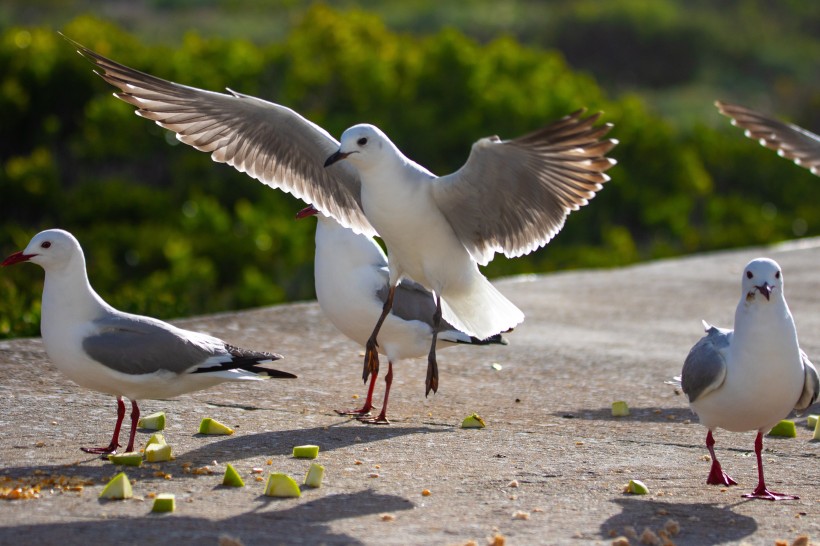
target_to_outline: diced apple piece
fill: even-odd
[[[171,460],[171,453],[172,451],[171,446],[165,443],[153,443],[145,448],[144,454],[145,458],[148,462],[162,462]]]
[[[818,420],[818,415],[816,414],[811,414],[807,416],[807,426],[812,429],[816,427]]]
[[[813,435],[813,439],[816,440],[820,440],[820,420],[818,420],[815,424],[814,432]]]
[[[638,495],[644,495],[649,493],[648,487],[640,480],[629,480],[626,490],[627,493]]]
[[[768,435],[770,436],[785,437],[796,437],[796,430],[795,426],[794,421],[788,420],[782,420],[772,428]]]
[[[152,512],[175,512],[175,495],[168,493],[164,493],[162,494],[158,494],[154,499],[152,508]]]
[[[133,497],[133,492],[131,484],[127,476],[124,472],[121,472],[109,481],[100,494],[99,498],[114,499],[127,499]]]
[[[235,431],[229,427],[211,418],[203,418],[200,424],[199,433],[211,435],[232,435]]]
[[[628,405],[625,401],[616,401],[612,403],[612,416],[617,417],[630,416],[630,411]]]
[[[155,433],[149,437],[149,439],[146,444],[146,449],[153,444],[158,444],[162,445],[167,443],[162,433]]]
[[[116,465],[135,466],[141,466],[143,459],[142,453],[134,452],[128,452],[128,453],[108,455],[109,461]]]
[[[324,474],[325,469],[323,466],[316,463],[312,463],[307,473],[304,483],[307,486],[316,488],[320,487]]]
[[[319,445],[302,445],[300,446],[294,446],[292,456],[296,458],[303,458],[314,459],[318,456],[319,450]]]
[[[234,467],[229,463],[226,466],[225,474],[224,475],[222,485],[232,487],[244,487],[245,484],[241,477]]]
[[[283,473],[271,473],[268,478],[264,494],[267,496],[276,497],[301,497],[301,492],[297,483],[293,478]]]
[[[159,431],[164,429],[166,424],[166,416],[164,412],[157,412],[140,418],[138,424],[139,428]]]
[[[484,421],[478,414],[474,413],[464,419],[461,424],[461,428],[485,428],[486,425]]]

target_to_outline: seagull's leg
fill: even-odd
[[[371,375],[370,383],[366,399],[364,404],[361,408],[350,410],[335,410],[338,415],[346,415],[365,416],[370,415],[370,412],[373,407],[372,400],[375,384],[378,373],[377,371]]]
[[[377,336],[384,321],[392,308],[396,284],[391,284],[386,301],[385,301],[382,312],[372,333],[366,344],[366,350],[364,360],[363,376],[363,381],[367,381],[369,373],[378,373],[379,367]]]
[[[370,424],[390,424],[390,422],[386,416],[386,412],[389,396],[390,389],[392,384],[393,375],[392,366],[392,361],[388,360],[388,372],[385,377],[385,384],[386,382],[385,393],[382,408],[378,417],[369,419],[360,419],[362,422]]]
[[[762,432],[759,431],[756,438],[755,445],[755,452],[757,461],[759,480],[757,488],[750,494],[743,495],[744,498],[754,498],[774,501],[777,500],[792,500],[799,499],[799,496],[785,494],[769,491],[765,485],[762,458],[762,449],[763,445]]]
[[[738,483],[724,472],[716,456],[714,449],[715,441],[712,435],[712,431],[709,429],[706,439],[706,445],[710,453],[712,461],[711,469],[707,480],[707,484],[716,485],[723,485],[728,486],[737,484]]]
[[[96,454],[103,454],[101,455],[117,453],[116,451],[119,446],[118,441],[121,427],[125,413],[125,405],[121,396],[117,396],[117,403],[118,407],[117,414],[118,418],[115,427],[111,443],[106,447],[91,448],[81,447],[81,450],[87,453]]]
[[[436,358],[436,350],[437,336],[440,326],[442,316],[441,301],[439,293],[435,293],[436,303],[436,310],[433,319],[433,333],[430,350],[428,354],[428,364],[426,380],[425,384],[426,386],[425,396],[429,395],[429,391],[437,392],[438,386],[438,370]]]
[[[131,427],[129,441],[126,452],[132,452],[133,450],[134,442],[140,414],[140,411],[136,400],[131,400],[132,409],[131,416]]]

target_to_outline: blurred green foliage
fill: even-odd
[[[589,206],[571,215],[559,236],[545,248],[515,261],[497,257],[486,270],[492,276],[576,267],[607,267],[690,252],[766,243],[820,232],[820,201],[810,199],[816,178],[746,139],[723,118],[680,124],[658,115],[639,94],[629,91],[610,97],[589,73],[573,71],[559,51],[522,43],[511,35],[480,41],[451,28],[423,35],[392,32],[377,16],[360,10],[338,11],[319,4],[306,11],[281,40],[264,45],[238,38],[210,38],[188,31],[177,45],[147,44],[115,25],[91,16],[77,17],[61,28],[66,35],[111,58],[169,80],[211,90],[232,89],[285,104],[338,136],[347,126],[364,121],[380,125],[406,154],[439,174],[459,168],[475,139],[494,133],[510,139],[581,107],[606,111],[602,119],[616,125],[610,135],[622,141],[611,153],[620,163],[609,172],[613,179]],[[176,141],[171,133],[133,114],[133,108],[111,97],[112,88],[92,73],[92,67],[48,26],[5,26],[0,37],[0,246],[3,256],[23,247],[37,231],[55,226],[74,232],[85,249],[92,284],[114,307],[165,318],[312,298],[313,221],[293,221],[302,204]],[[37,334],[42,271],[29,264],[0,270],[0,337]],[[626,2],[620,11],[581,1],[580,17],[616,36],[633,36],[643,16],[673,25],[675,2]],[[717,118],[710,97],[703,110]],[[667,67],[645,68],[649,76]]]

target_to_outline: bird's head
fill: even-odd
[[[60,267],[68,263],[77,252],[82,252],[78,241],[69,232],[58,229],[50,229],[39,233],[33,237],[25,249],[10,255],[0,265],[6,266],[28,261],[38,264],[46,270]]]
[[[359,168],[375,163],[382,155],[383,150],[392,147],[389,140],[383,132],[373,125],[365,124],[360,124],[348,128],[341,137],[339,150],[328,157],[324,165],[328,167],[341,160],[347,160]]]
[[[744,270],[742,281],[742,292],[747,302],[757,301],[757,293],[765,297],[766,301],[770,301],[773,293],[778,292],[782,294],[783,286],[783,280],[780,266],[773,260],[766,258],[758,258],[748,263]]]

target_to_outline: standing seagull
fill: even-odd
[[[732,485],[738,483],[723,471],[715,455],[712,431],[717,427],[736,432],[758,430],[755,445],[759,479],[757,489],[743,497],[773,500],[795,499],[799,497],[769,491],[765,485],[761,453],[764,434],[793,410],[806,410],[817,398],[820,385],[816,369],[799,347],[795,325],[783,293],[783,280],[780,266],[772,259],[760,258],[748,263],[743,273],[741,297],[736,310],[734,330],[720,329],[704,323],[707,334],[696,343],[685,360],[681,377],[681,385],[692,407],[708,430],[706,444],[712,459],[712,465],[707,484]]]
[[[316,245],[314,267],[316,297],[324,313],[339,331],[352,340],[364,346],[370,334],[370,326],[380,314],[389,291],[387,258],[379,245],[372,238],[354,233],[331,218],[323,215],[311,205],[296,214],[298,219],[316,215],[318,219],[315,236]],[[401,359],[421,357],[427,354],[433,333],[432,315],[436,305],[433,295],[419,284],[405,279],[397,287],[394,307],[385,319],[379,338],[379,352],[387,356],[389,365],[385,380],[386,385],[382,409],[377,418],[366,418],[370,413],[377,371],[371,375],[367,396],[363,406],[358,409],[337,412],[344,415],[357,415],[361,421],[374,424],[390,424],[385,414],[393,376],[393,363]],[[444,323],[438,335],[437,347],[445,348],[460,344],[486,345],[507,343],[499,334],[484,340],[469,336]]]
[[[136,429],[140,413],[137,401],[141,399],[160,399],[210,387],[228,380],[260,380],[266,377],[295,378],[293,374],[259,366],[283,357],[277,354],[240,349],[208,335],[181,329],[153,318],[120,312],[109,305],[93,290],[88,280],[83,250],[74,236],[64,230],[52,229],[38,233],[23,251],[8,256],[0,265],[5,266],[28,261],[38,264],[45,270],[42,304],[41,333],[47,353],[58,369],[81,386],[118,397],[118,417],[111,443],[105,447],[80,449],[89,453],[104,454],[115,453],[119,445],[119,435],[125,412],[123,397],[130,398],[132,407],[130,436],[126,452],[133,451]]]
[[[774,150],[782,157],[792,160],[795,164],[808,169],[815,175],[820,176],[820,136],[793,124],[786,123],[742,106],[724,102],[716,101],[716,105],[720,113],[732,119],[732,125],[743,128],[746,136],[759,141],[761,145]]]
[[[511,257],[522,256],[548,243],[560,231],[568,214],[587,204],[610,178],[604,173],[616,163],[604,155],[618,143],[613,139],[601,139],[611,128],[610,124],[594,127],[600,113],[584,118],[582,109],[532,133],[510,141],[492,137],[477,140],[464,167],[447,176],[438,177],[403,155],[384,133],[372,125],[357,125],[343,132],[340,144],[325,130],[286,107],[235,92],[222,94],[180,85],[131,69],[72,42],[80,53],[102,69],[101,77],[122,91],[114,95],[138,108],[137,114],[177,133],[177,139],[211,155],[213,160],[229,164],[268,185],[294,194],[358,233],[381,236],[388,250],[390,288],[380,317],[366,344],[363,378],[378,370],[378,333],[391,308],[397,284],[405,275],[435,293],[434,331],[428,356],[427,393],[438,390],[438,375],[435,354],[436,331],[441,318],[467,334],[482,339],[513,328],[523,320],[523,313],[492,286],[477,268],[488,263],[497,251]]]

